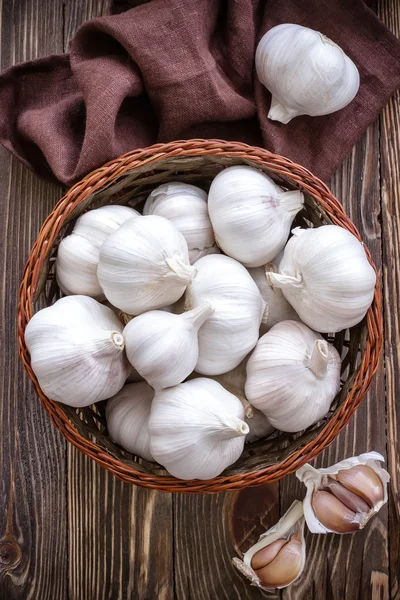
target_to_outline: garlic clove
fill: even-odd
[[[360,524],[357,520],[355,512],[351,510],[332,494],[323,490],[319,490],[313,493],[312,502],[312,507],[317,518],[326,528],[335,533],[350,533],[361,528]]]
[[[371,467],[364,465],[359,465],[348,469],[344,469],[338,472],[338,473],[335,477],[344,487],[361,497],[372,508],[384,501],[384,490],[382,482],[378,475]]]
[[[274,559],[270,563],[259,569],[254,569],[262,585],[266,588],[284,587],[292,583],[299,575],[303,567],[303,559],[302,542],[298,535],[294,534],[287,543],[285,543]]]
[[[258,551],[253,557],[251,561],[251,567],[255,570],[261,569],[266,566],[270,564],[275,558],[283,546],[287,543],[288,539],[279,539],[274,542]]]
[[[330,492],[346,506],[351,510],[357,513],[370,513],[370,507],[357,493],[354,493],[345,487],[340,483],[334,479],[330,477],[328,477],[324,485],[324,489]]]

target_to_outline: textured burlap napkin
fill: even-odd
[[[328,178],[400,84],[400,43],[384,26],[362,0],[153,0],[146,3],[120,0],[110,4],[113,14],[86,22],[72,40],[69,55],[50,57],[12,67],[0,76],[0,142],[23,162],[42,176],[55,178],[69,185],[97,166],[129,150],[161,141],[197,137],[245,141],[283,155],[305,166],[322,178]],[[297,23],[320,31],[339,44],[357,65],[361,76],[360,90],[354,101],[342,111],[322,117],[297,117],[287,125],[267,120],[270,95],[257,79],[254,68],[254,55],[257,42],[269,28],[284,22]]]

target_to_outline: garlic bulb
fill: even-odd
[[[247,374],[245,393],[248,400],[265,414],[273,427],[282,431],[295,432],[303,430],[322,419],[328,411],[330,406],[340,387],[340,377],[341,361],[337,350],[317,334],[302,323],[293,321],[283,321],[275,326],[260,339],[247,364]]]
[[[274,258],[284,246],[288,238],[294,217],[303,208],[304,198],[300,191],[283,191],[266,174],[252,167],[242,165],[227,168],[217,175],[211,184],[208,203],[210,217],[218,245],[224,252],[248,267],[257,267],[265,264]]]
[[[143,215],[158,215],[171,220],[185,238],[188,245],[190,263],[192,264],[201,257],[209,254],[220,253],[215,243],[214,235],[208,213],[207,204],[207,193],[199,187],[181,182],[171,182],[161,185],[152,191],[148,197],[143,210]]]
[[[181,297],[194,272],[194,268],[189,265],[188,250],[184,237],[170,221],[162,217],[152,215],[128,220],[114,233],[110,235],[101,247],[98,271],[98,279],[108,300],[115,306],[127,313],[135,315],[173,303]]]
[[[300,468],[296,473],[297,478],[305,484],[307,491],[304,501],[304,514],[308,527],[312,533],[349,533],[362,529],[372,516],[386,503],[388,498],[387,487],[390,476],[378,463],[385,460],[378,452],[370,452],[346,459],[330,467],[317,469],[308,464]]]
[[[71,234],[60,241],[56,262],[56,276],[58,285],[65,294],[81,294],[90,296],[100,300],[105,298],[97,277],[97,270],[100,247],[108,236],[115,231],[127,220],[140,215],[137,211],[126,206],[110,205],[89,211],[78,218]]]
[[[270,283],[267,276],[268,272],[277,272],[278,268],[275,261],[266,264],[265,266],[247,269],[255,282],[263,298],[267,304],[268,308],[260,326],[260,335],[263,335],[279,322],[286,320],[294,320],[301,321],[293,308],[286,299],[279,288],[274,288]]]
[[[177,315],[162,311],[151,311],[133,318],[126,326],[123,333],[125,341],[128,360],[145,380],[156,390],[173,386],[180,383],[191,374],[195,367],[199,357],[198,330],[206,320],[213,314],[214,310],[210,305],[206,303],[190,311]]]
[[[199,373],[205,375],[218,375],[229,371],[236,367],[254,347],[258,339],[259,328],[266,306],[256,285],[245,268],[235,260],[223,255],[210,255],[202,258],[193,265],[197,272],[188,286],[185,296],[185,309],[190,310],[208,303],[214,308],[214,313],[203,325],[199,331],[199,358],[195,370]]]
[[[152,401],[154,394],[154,390],[145,382],[133,383],[125,385],[116,395],[107,402],[106,409],[106,416],[108,432],[113,439],[130,453],[137,455],[149,461],[154,461],[150,451],[150,436],[148,426]]]
[[[248,432],[248,426],[243,422],[244,412],[241,401],[215,381],[205,378],[197,378],[156,393],[153,401],[149,425],[151,440],[151,452],[155,459],[175,477],[182,479],[197,479],[206,480],[217,476],[226,468],[237,460],[243,451],[245,436]]]
[[[25,341],[30,352],[32,368],[44,393],[51,399],[76,407],[83,407],[109,398],[118,392],[124,384],[128,374],[128,366],[124,352],[123,326],[112,310],[89,297],[76,295],[64,297],[51,306],[41,310],[32,317],[25,330]]]
[[[314,229],[305,229],[297,228],[293,230],[293,236],[286,245],[279,267],[279,273],[268,272],[267,276],[271,284],[276,288],[282,289],[283,294],[296,311],[303,322],[317,331],[333,333],[354,326],[362,320],[373,300],[376,277],[375,271],[369,263],[363,247],[354,235],[345,229],[334,225],[327,225]]]
[[[257,75],[262,84],[271,92],[272,98],[268,118],[285,124],[295,117],[301,115],[319,116],[333,113],[347,106],[354,98],[358,92],[360,81],[358,69],[353,62],[338,45],[319,32],[296,24],[281,24],[270,29],[262,38],[257,47],[255,60]]]
[[[257,543],[252,546],[244,555],[242,560],[235,557],[232,561],[235,567],[256,586],[267,591],[284,588],[293,583],[299,578],[304,569],[306,557],[306,546],[304,536],[304,523],[303,506],[300,501],[295,500],[283,517],[279,520],[277,524],[261,535]]]

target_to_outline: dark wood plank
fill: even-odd
[[[68,446],[68,459],[69,559],[69,592],[71,600],[137,600],[170,600],[174,597],[173,558],[172,496],[138,488],[122,483],[71,446]],[[107,0],[89,0],[83,3],[70,0],[64,3],[64,46],[68,48],[68,42],[82,22],[90,18],[105,14]]]
[[[400,383],[399,377],[400,369],[400,271],[399,267],[400,245],[400,119],[400,94],[396,93],[382,112],[381,119],[381,178],[382,222],[384,253],[384,294],[385,310],[384,314],[387,411],[388,458],[391,477],[391,491],[389,499],[389,538],[390,590],[391,598],[400,599],[400,465],[399,461],[400,451],[400,411],[399,407]],[[394,34],[400,37],[400,4],[391,0],[379,0],[378,5],[378,14]]]
[[[62,600],[67,598],[66,489],[65,443],[52,425],[37,399],[18,359],[16,344],[16,318],[17,292],[23,267],[32,244],[44,219],[61,193],[61,187],[42,182],[9,156],[2,148],[0,154],[0,378],[0,441],[1,447],[0,470],[1,486],[0,515],[0,598],[10,600],[18,599]],[[21,61],[62,51],[62,2],[44,3],[39,0],[4,0],[0,5],[0,69]]]
[[[283,598],[297,600],[312,598],[316,600],[334,599],[339,600],[364,600],[389,597],[387,511],[385,507],[362,532],[346,536],[330,535],[322,536],[306,534],[308,558],[304,575],[300,580],[283,592]],[[379,168],[379,126],[375,123],[365,134],[341,168],[334,176],[331,183],[332,190],[343,204],[371,251],[377,266],[381,269],[382,261],[381,246]],[[368,396],[334,444],[314,461],[315,466],[328,466],[348,456],[353,456],[369,450],[377,450],[385,456],[386,450],[385,423],[385,390],[383,363]],[[293,500],[304,496],[304,487],[292,475],[281,482],[281,511],[285,511]]]

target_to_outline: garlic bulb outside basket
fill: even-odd
[[[226,468],[238,459],[243,450],[245,438],[249,428],[243,420],[244,410],[240,400],[215,381],[205,378],[197,378],[156,393],[153,401],[149,425],[151,440],[151,452],[155,459],[175,477],[186,480],[191,479],[207,480],[217,476]]]
[[[318,116],[333,113],[343,108],[351,102],[358,92],[360,81],[358,69],[353,62],[338,45],[317,31],[295,24],[281,24],[270,29],[262,38],[257,47],[255,61],[258,78],[271,93],[272,97],[268,119],[287,123],[296,116],[303,115]]]
[[[304,536],[304,523],[303,506],[300,501],[295,500],[283,517],[279,520],[277,524],[264,533],[260,538],[244,555],[242,560],[235,557],[232,561],[235,567],[256,586],[267,591],[284,588],[293,583],[300,577],[304,569],[306,557],[306,546]]]
[[[202,324],[213,314],[214,310],[209,304],[205,303],[192,310],[179,315],[172,314],[161,310],[147,312],[132,319],[126,326],[123,333],[125,341],[128,359],[142,377],[156,390],[173,386],[180,383],[191,374],[197,363],[199,354],[198,331]]]
[[[273,287],[281,289],[286,298],[296,311],[303,322],[316,331],[334,333],[358,324],[364,317],[373,300],[376,277],[375,271],[369,263],[363,246],[353,234],[341,227],[333,225],[325,225],[318,228],[305,229],[297,228],[293,230],[293,235],[286,246],[279,267],[279,273],[270,272],[266,274]]]
[[[265,314],[260,327],[260,335],[263,335],[279,322],[286,320],[300,320],[296,312],[286,299],[282,292],[279,288],[275,288],[271,285],[267,276],[268,272],[277,272],[278,268],[275,261],[266,264],[265,266],[247,269],[258,287],[263,298],[269,307]]]
[[[272,426],[281,431],[294,432],[303,430],[322,419],[327,412],[340,387],[340,379],[341,359],[336,349],[317,334],[302,323],[293,321],[283,321],[275,326],[260,339],[247,364],[247,376],[245,388],[246,397],[252,404],[266,415]]]
[[[150,437],[148,425],[154,391],[146,382],[126,384],[114,397],[108,400],[106,407],[106,416],[108,432],[113,439],[130,453],[137,455],[149,461],[154,461],[150,451]]]
[[[185,296],[185,309],[190,310],[208,303],[214,308],[214,312],[201,327],[199,331],[199,358],[195,370],[202,375],[217,375],[228,372],[237,366],[257,343],[259,332],[259,328],[266,306],[256,285],[246,269],[236,261],[224,255],[209,255],[200,259],[195,264],[196,273],[188,286]]]
[[[112,304],[128,314],[136,315],[146,311],[156,309],[173,303],[181,297],[194,272],[194,268],[190,266],[189,261],[187,244],[183,236],[171,222],[163,217],[151,215],[128,220],[114,233],[110,235],[101,247],[98,271],[98,278],[107,298]]]
[[[31,356],[31,365],[42,390],[49,398],[74,407],[83,407],[109,398],[118,392],[124,384],[129,371],[128,364],[124,352],[123,326],[112,310],[89,297],[76,295],[62,298],[50,307],[42,309],[32,317],[25,330],[25,340]]]
[[[114,205],[109,205],[89,211],[78,218],[71,234],[62,239],[58,248],[56,263],[56,276],[58,285],[65,294],[80,294],[87,295],[99,300],[105,299],[97,277],[100,247],[108,236],[115,231],[127,220],[140,215],[137,211],[126,206]]]
[[[181,182],[171,182],[160,185],[152,191],[148,197],[143,210],[143,215],[158,215],[171,220],[185,238],[188,245],[190,263],[192,264],[201,257],[209,254],[220,253],[215,243],[214,235],[208,213],[207,202],[207,193],[199,187]]]
[[[378,452],[368,452],[355,457],[348,458],[330,467],[317,469],[308,464],[300,468],[296,473],[297,478],[305,484],[307,490],[304,502],[304,514],[308,527],[312,533],[351,533],[363,528],[368,521],[388,500],[387,485],[391,476],[379,465],[384,459]]]
[[[224,252],[247,267],[256,267],[264,265],[273,259],[284,246],[288,238],[294,217],[303,208],[304,196],[299,190],[284,191],[262,172],[252,167],[241,165],[227,168],[217,175],[211,184],[208,203],[210,217],[218,245]]]

